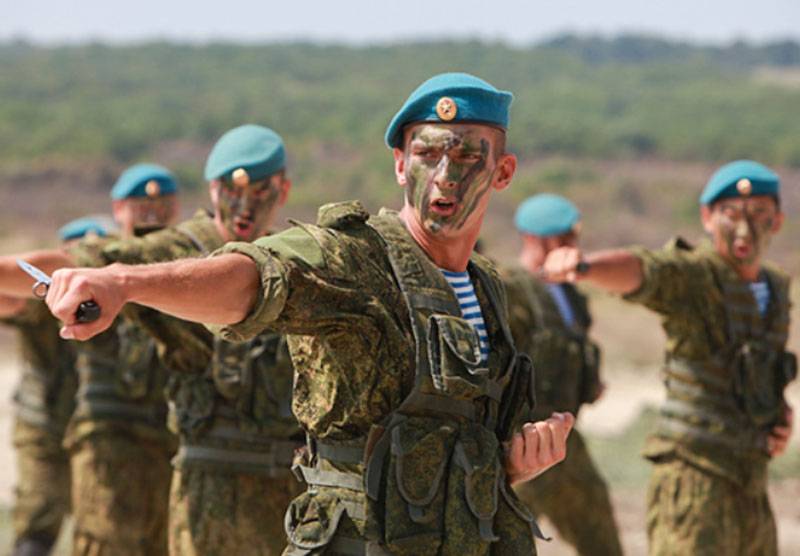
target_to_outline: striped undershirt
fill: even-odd
[[[770,298],[770,292],[768,283],[766,281],[750,282],[749,287],[756,301],[759,311],[762,316],[765,314],[769,304]]]
[[[475,294],[474,288],[471,280],[468,271],[460,272],[454,272],[440,269],[447,281],[454,290],[460,306],[463,318],[469,322],[475,329],[478,334],[480,342],[481,360],[485,363],[488,359],[490,349],[488,336],[478,299]]]

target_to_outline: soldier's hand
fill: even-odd
[[[533,423],[526,423],[522,428],[522,432],[515,434],[507,450],[505,467],[511,484],[528,481],[564,459],[566,455],[566,440],[574,424],[574,416],[570,413],[553,413],[551,417],[546,420]]]
[[[581,264],[583,257],[581,250],[575,247],[560,247],[549,252],[545,260],[543,267],[544,279],[551,282],[574,282],[580,278],[579,265]]]
[[[786,449],[792,433],[793,427],[793,409],[786,403],[781,425],[779,424],[772,428],[767,439],[767,447],[771,456],[775,457],[784,453]]]
[[[58,270],[52,274],[52,281],[45,300],[53,315],[64,323],[60,333],[62,338],[67,339],[86,340],[107,329],[121,310],[125,301],[111,266],[99,269],[71,268]],[[81,303],[93,301],[100,307],[100,315],[97,320],[86,323],[77,323],[76,314]]]

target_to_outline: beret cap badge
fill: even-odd
[[[250,177],[247,171],[243,168],[237,168],[232,174],[232,180],[234,185],[241,187],[247,186],[250,181]]]
[[[449,97],[442,97],[437,101],[436,108],[437,116],[443,121],[450,122],[457,116],[457,106],[454,100]]]
[[[158,196],[161,192],[161,188],[159,182],[156,180],[149,180],[145,186],[145,192],[148,197],[154,197]]]
[[[751,194],[753,188],[750,180],[746,178],[741,178],[736,184],[736,188],[739,193],[743,196],[747,196]]]

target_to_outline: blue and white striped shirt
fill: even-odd
[[[760,281],[749,283],[749,287],[756,301],[760,314],[763,316],[766,312],[769,305],[770,297],[770,291],[768,283],[765,281]]]
[[[478,299],[475,294],[474,287],[467,271],[461,272],[454,272],[440,269],[447,281],[453,289],[459,302],[463,318],[469,322],[475,329],[478,335],[480,343],[481,358],[484,363],[488,360],[490,348],[488,335]]]

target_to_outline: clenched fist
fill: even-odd
[[[575,421],[574,416],[570,413],[553,413],[551,417],[546,420],[533,423],[527,423],[522,427],[522,431],[514,435],[507,449],[505,468],[511,484],[528,481],[564,459],[566,455],[566,441]]]

